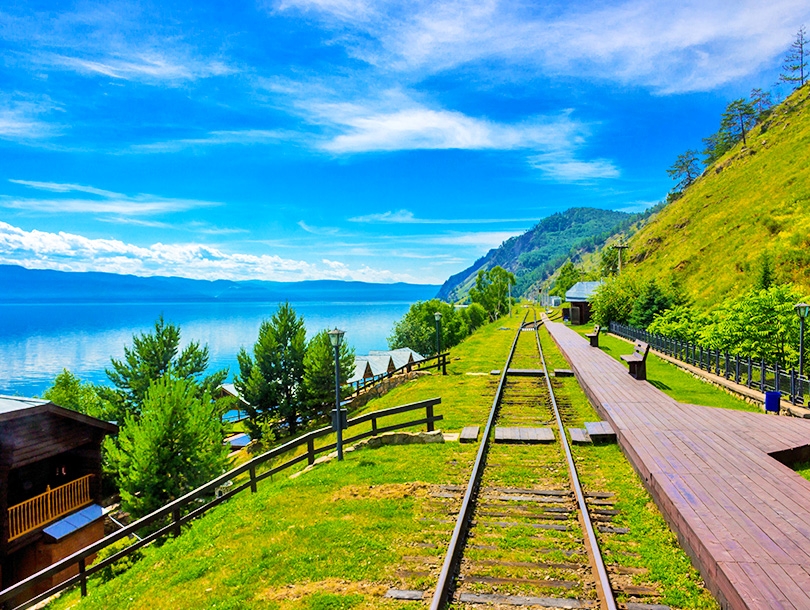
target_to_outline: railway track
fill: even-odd
[[[585,493],[580,483],[565,431],[566,406],[558,404],[537,331],[537,320],[527,322],[527,313],[514,339],[500,378],[467,488],[447,486],[437,494],[458,516],[430,607],[434,610],[460,605],[495,604],[560,608],[617,608],[608,571],[599,549],[595,530],[611,531],[609,521],[615,514],[611,492]]]

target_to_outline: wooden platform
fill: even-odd
[[[601,351],[589,347],[588,341],[560,323],[547,323],[547,327],[564,354],[588,396],[616,433],[621,448],[643,480],[651,495],[722,606],[735,609],[810,609],[810,483],[775,458],[807,456],[810,449],[810,420],[681,404],[646,382],[632,379],[623,365]]]
[[[555,437],[552,429],[547,427],[495,427],[495,443],[513,443],[532,444],[551,443],[555,441]]]

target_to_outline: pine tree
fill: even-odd
[[[316,417],[328,414],[335,405],[335,368],[334,357],[335,349],[332,345],[327,331],[323,330],[316,335],[308,343],[304,360],[304,384],[306,391],[306,417]],[[354,349],[349,347],[344,341],[339,348],[340,374],[341,384],[345,383],[353,373],[355,356]],[[342,391],[342,396],[345,395],[346,386]]]
[[[700,174],[700,166],[697,151],[691,149],[678,156],[675,162],[667,171],[668,175],[673,179],[678,181],[675,190],[682,191],[693,183]]]
[[[110,403],[112,408],[110,415],[116,421],[124,421],[127,414],[139,416],[145,395],[151,384],[166,375],[197,382],[196,387],[213,394],[227,376],[227,368],[203,377],[208,365],[209,355],[207,346],[200,347],[199,342],[191,342],[180,353],[179,348],[181,337],[180,328],[172,323],[166,323],[162,315],[155,323],[153,332],[134,335],[132,348],[125,347],[123,360],[111,359],[112,368],[105,371],[115,388],[100,386],[96,389],[102,398]]]
[[[139,418],[128,413],[116,444],[110,439],[104,442],[109,461],[117,475],[123,507],[136,518],[149,513],[192,490],[222,473],[227,466],[227,451],[222,442],[222,426],[218,410],[209,393],[192,380],[177,378],[168,373],[153,381],[145,392]]]
[[[742,140],[744,146],[747,146],[747,134],[756,122],[756,113],[752,104],[743,98],[740,98],[729,103],[721,119],[721,130],[727,134],[730,140],[736,143]]]
[[[755,111],[756,119],[757,122],[761,120],[769,113],[773,105],[772,100],[772,96],[770,91],[764,91],[760,88],[756,88],[751,90],[750,98],[750,102]]]
[[[797,33],[795,40],[791,45],[782,67],[783,71],[780,77],[780,82],[785,82],[794,86],[794,88],[803,86],[807,79],[807,60],[808,50],[805,27],[803,25]]]
[[[267,425],[278,419],[284,419],[290,434],[294,434],[298,427],[298,421],[304,397],[304,359],[306,347],[306,331],[303,319],[299,317],[288,302],[280,305],[271,318],[262,322],[252,358],[243,347],[237,355],[241,374],[234,379],[235,385],[249,405],[246,409],[248,415],[247,426],[252,438],[260,439]]]

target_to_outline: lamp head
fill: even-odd
[[[327,333],[329,337],[331,343],[334,348],[339,348],[342,342],[345,331],[335,328]]]
[[[440,321],[442,317],[442,313],[440,312],[435,312],[434,315],[435,320],[438,322]]]
[[[807,318],[810,313],[810,304],[803,303],[799,303],[794,306],[795,311],[796,309],[797,315],[801,318]]]

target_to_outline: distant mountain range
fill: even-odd
[[[0,303],[159,302],[283,302],[413,302],[433,298],[440,286],[399,283],[388,284],[327,280],[292,282],[276,282],[255,280],[245,281],[218,280],[214,281],[197,280],[175,277],[143,277],[95,272],[70,272],[30,269],[13,265],[0,265]]]
[[[602,245],[607,238],[625,229],[641,216],[621,212],[584,207],[577,207],[549,216],[522,235],[510,238],[497,248],[491,250],[467,269],[450,277],[441,288],[438,297],[452,302],[464,298],[472,285],[479,270],[487,270],[499,265],[516,275],[516,284],[514,292],[515,296],[530,296],[540,283],[545,280],[569,258],[573,258],[585,251],[591,251]]]

